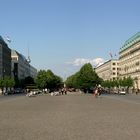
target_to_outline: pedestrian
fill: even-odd
[[[98,88],[96,88],[94,92],[94,97],[98,97]]]
[[[101,88],[98,88],[98,96],[102,95],[101,94]]]
[[[61,91],[61,92],[63,96],[64,91],[63,87]]]
[[[67,94],[67,89],[65,87],[64,92],[66,96]]]
[[[138,89],[136,89],[136,95],[138,95]]]

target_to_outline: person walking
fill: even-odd
[[[98,97],[98,88],[96,88],[94,92],[94,97]]]
[[[136,89],[136,95],[138,95],[138,89]]]

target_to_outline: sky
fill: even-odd
[[[27,57],[29,53],[31,60],[31,64],[38,70],[42,69],[45,70],[51,69],[54,74],[58,75],[65,79],[67,77],[76,72],[80,69],[82,65],[89,62],[95,67],[99,64],[111,59],[110,54],[111,53],[114,59],[118,57],[119,50],[125,42],[128,39],[140,30],[140,7],[139,9],[140,1],[138,0],[0,0],[0,34],[5,40],[7,36],[11,39],[11,43],[8,43],[9,48],[17,50],[20,53]]]

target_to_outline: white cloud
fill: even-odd
[[[104,59],[102,58],[88,59],[82,58],[78,58],[76,59],[72,62],[68,63],[71,64],[74,66],[81,66],[87,63],[89,63],[93,66],[95,67],[100,65],[104,63]]]

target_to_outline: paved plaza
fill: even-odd
[[[19,96],[0,100],[0,140],[140,140],[140,99],[140,95],[132,95],[132,102],[130,96],[128,100],[126,96],[111,96],[103,95],[99,98],[94,98],[93,95],[87,94],[69,94],[67,95],[59,96],[41,95],[34,97]],[[135,98],[137,99],[135,103]]]

